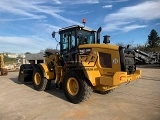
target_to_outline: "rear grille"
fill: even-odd
[[[126,54],[125,52],[125,66],[126,70],[124,70],[128,72],[128,74],[134,73],[136,71],[135,60],[134,55],[132,54]]]
[[[111,54],[99,52],[99,56],[100,62],[101,67],[112,68],[111,55]]]
[[[121,71],[128,72],[126,73],[131,74],[135,72],[136,71],[135,56],[133,51],[132,50],[121,47],[119,47],[120,57],[121,67]]]

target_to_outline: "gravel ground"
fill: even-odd
[[[142,78],[138,80],[132,82],[128,84],[124,84],[119,87],[112,92],[106,95],[102,95],[100,94],[94,93],[89,100],[76,105],[71,103],[67,101],[64,95],[62,90],[57,89],[52,85],[50,90],[46,91],[41,91],[41,92],[34,90],[31,83],[23,84],[19,84],[17,81],[18,72],[11,72],[6,76],[0,76],[0,80],[1,84],[0,89],[0,120],[81,120],[79,119],[88,120],[160,120],[160,89],[159,91],[160,85],[160,67],[144,66],[139,66],[139,69],[142,69]]]

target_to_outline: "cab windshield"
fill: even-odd
[[[95,43],[95,33],[91,31],[80,30],[78,31],[77,32],[77,43],[78,45],[85,44],[91,44]]]
[[[61,41],[60,39],[61,43],[60,41],[61,45],[60,43],[61,48],[61,52],[62,56],[65,56],[68,52],[73,51],[75,51],[78,47],[79,45],[86,44],[94,44],[95,42],[95,31],[89,31],[81,29],[79,30],[74,30],[66,31],[60,34],[60,37]]]

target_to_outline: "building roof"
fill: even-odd
[[[24,58],[27,60],[44,60],[44,56],[43,58],[44,54],[42,53],[39,53],[35,54],[25,54],[26,57]]]

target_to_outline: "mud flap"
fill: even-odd
[[[35,65],[31,64],[24,64],[20,66],[19,74],[18,78],[19,82],[31,82],[32,80],[32,76],[34,68]]]

